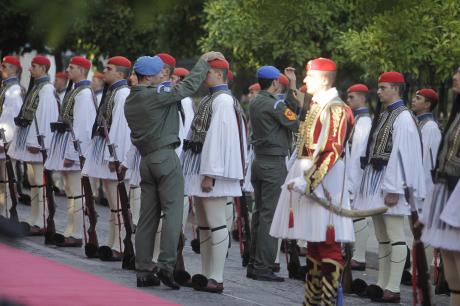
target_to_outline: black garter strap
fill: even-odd
[[[43,185],[30,185],[30,188],[40,188],[45,187],[45,184],[41,184]]]
[[[203,227],[199,226],[198,228],[201,230],[210,230],[210,227]]]
[[[390,241],[386,241],[388,242],[379,242],[379,244],[390,244]]]
[[[121,209],[111,209],[110,211],[114,213],[121,212]]]
[[[211,232],[214,232],[222,229],[226,229],[227,227],[227,225],[223,225],[215,228],[211,228]]]
[[[232,205],[234,203],[232,202],[227,202],[226,205]]]
[[[395,242],[390,245],[394,246],[401,245],[406,246],[406,242],[402,241],[398,241],[400,242]]]
[[[83,198],[84,195],[78,195],[80,196],[68,197],[66,198],[68,199],[78,199]]]
[[[0,180],[0,183],[8,183],[9,181],[8,180],[4,181],[5,180]]]
[[[367,218],[357,218],[359,219],[355,219],[354,218],[353,223],[355,222],[358,222],[366,219]]]

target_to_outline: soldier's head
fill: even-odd
[[[347,103],[350,107],[352,109],[357,109],[365,106],[368,99],[368,93],[369,91],[367,86],[363,84],[357,84],[350,86],[347,90]]]
[[[285,93],[287,89],[289,86],[289,79],[282,73],[280,73],[278,80],[280,85],[278,91],[278,93]]]
[[[139,83],[136,73],[133,71],[129,77],[128,80],[129,86],[137,86]]]
[[[66,89],[68,78],[67,73],[64,71],[60,71],[55,74],[55,79],[54,83],[55,89],[59,92],[60,92]]]
[[[452,89],[456,94],[460,94],[460,67],[458,67],[452,78],[453,82],[452,85]]]
[[[91,86],[94,91],[99,91],[103,89],[104,85],[104,74],[98,71],[95,71],[92,78]]]
[[[228,74],[229,64],[227,60],[223,59],[216,59],[214,60],[208,62],[210,68],[204,81],[204,84],[209,87],[215,86],[223,84],[227,84],[228,80]]]
[[[336,66],[335,62],[329,59],[325,58],[318,58],[309,61],[305,67],[306,71],[306,77],[304,78],[304,82],[307,88],[307,93],[314,95],[321,92],[326,91],[331,88],[334,84],[336,76]]]
[[[91,61],[81,56],[75,56],[73,57],[72,57],[66,70],[68,75],[68,78],[75,83],[76,83],[82,80],[87,79],[86,78],[91,67]]]
[[[265,90],[273,94],[274,94],[278,93],[280,88],[280,84],[279,80],[280,72],[276,67],[272,66],[261,66],[257,71],[257,75],[258,83],[260,86],[260,90]]]
[[[381,103],[387,105],[397,101],[401,99],[405,89],[405,81],[404,77],[401,73],[393,71],[389,71],[391,72],[386,72],[381,74],[378,81],[378,87],[377,94]]]
[[[185,68],[178,67],[176,68],[175,68],[172,76],[172,80],[173,84],[176,84],[183,80],[190,72]]]
[[[156,85],[162,82],[162,71],[164,64],[159,56],[142,56],[137,59],[133,67],[135,73],[138,81],[139,85],[148,85],[146,86]]]
[[[128,78],[131,72],[131,63],[126,57],[120,56],[110,57],[105,68],[103,72],[104,74],[104,80],[109,86],[120,80]]]
[[[416,115],[420,115],[425,113],[432,112],[433,110],[436,106],[438,102],[438,94],[432,89],[431,89],[424,88],[417,91],[412,100],[411,107],[413,111]]]
[[[37,55],[32,59],[31,66],[29,69],[32,78],[37,79],[47,75],[49,69],[51,65],[50,61],[46,56],[42,55]]]
[[[5,56],[2,61],[1,66],[1,78],[5,80],[14,76],[19,77],[20,73],[21,73],[22,69],[20,62],[18,58],[14,56]]]
[[[174,57],[169,54],[165,53],[160,53],[156,55],[163,61],[164,65],[162,71],[162,81],[166,81],[170,80],[173,74],[174,70],[176,66],[176,60]]]
[[[255,83],[250,86],[249,86],[248,90],[249,90],[248,96],[248,100],[250,101],[255,98],[255,97],[257,94],[261,89],[261,87],[259,83]]]

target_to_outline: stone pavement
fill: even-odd
[[[281,254],[281,270],[280,275],[286,277],[286,281],[282,283],[263,282],[251,280],[245,277],[245,270],[241,265],[238,242],[233,241],[225,267],[224,282],[225,292],[221,294],[213,294],[195,291],[190,288],[182,288],[178,291],[168,290],[165,286],[144,288],[140,290],[183,305],[209,306],[214,305],[262,305],[266,306],[293,305],[301,305],[303,297],[303,285],[300,281],[288,279],[284,254]],[[135,288],[136,282],[134,271],[121,270],[121,262],[102,262],[97,259],[86,259],[83,249],[50,247],[43,244],[43,237],[28,237],[8,243],[37,255],[43,256],[105,278],[114,282],[128,287]],[[201,267],[200,256],[192,251],[189,242],[192,236],[190,222],[187,227],[187,240],[184,252],[186,267],[191,274],[200,273]],[[372,233],[369,240],[369,257],[370,268],[364,273],[354,273],[354,277],[364,278],[368,283],[375,283],[377,276],[377,271],[371,267],[376,266],[376,254],[377,244]],[[100,243],[104,243],[107,236],[106,226],[109,212],[107,207],[96,206],[99,216],[97,227],[97,232]],[[55,221],[58,232],[62,232],[65,226],[65,198],[56,196],[57,208]],[[371,300],[359,298],[355,296],[345,296],[344,305],[369,305]],[[412,295],[411,288],[402,285],[401,290],[402,301],[401,305],[412,305],[411,300]],[[18,204],[18,211],[21,220],[27,220],[30,208]],[[436,305],[448,305],[448,296],[435,296]],[[83,292],[76,292],[76,294],[86,294]],[[370,305],[379,305],[375,302]]]

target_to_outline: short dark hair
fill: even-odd
[[[146,76],[135,71],[135,74],[138,80],[138,82],[139,82],[145,78]]]
[[[398,89],[398,91],[401,98],[404,94],[406,87],[405,83],[390,83],[390,86],[395,87],[399,88]]]
[[[128,78],[131,73],[131,69],[126,67],[120,66],[116,66],[116,70],[117,72],[121,72],[123,74],[123,78],[126,79]]]
[[[274,80],[273,79],[259,78],[258,77],[258,82],[261,88],[261,90],[265,90],[269,88],[272,84]]]
[[[425,100],[425,102],[431,103],[430,104],[430,112],[432,112],[437,105],[438,102],[431,99],[427,97],[423,96]]]

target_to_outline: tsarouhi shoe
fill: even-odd
[[[157,272],[157,276],[163,284],[171,288],[172,289],[176,290],[180,289],[180,285],[175,281],[172,273],[168,271],[161,269]]]

